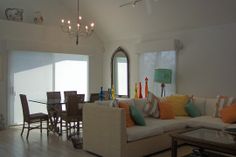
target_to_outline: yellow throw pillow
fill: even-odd
[[[189,97],[186,95],[171,95],[173,96],[169,96],[166,98],[168,103],[172,106],[173,111],[176,117],[177,116],[188,116],[187,111],[186,113],[185,107],[189,100]]]

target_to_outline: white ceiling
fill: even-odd
[[[124,3],[130,0],[80,0],[80,11],[84,18],[90,21],[94,21],[96,25],[95,31],[103,42],[131,38],[136,38],[138,39],[162,32],[170,32],[195,28],[232,23],[236,22],[236,0],[144,0],[136,4],[136,7],[128,6],[120,8],[119,6]],[[9,0],[0,1],[1,18],[3,18],[5,8],[12,7],[25,8],[25,16],[24,20],[31,20],[34,11],[39,10],[42,12],[45,18],[45,25],[54,25],[58,26],[60,22],[60,18],[69,17],[72,15],[76,15],[76,0]]]
[[[80,7],[84,15],[90,19],[94,20],[96,24],[96,32],[100,38],[104,41],[114,40],[118,40],[126,38],[140,38],[146,35],[162,32],[170,31],[174,31],[217,25],[236,22],[236,0],[144,0],[138,3],[137,3],[136,7],[128,6],[121,8],[118,6],[130,0],[80,0]]]

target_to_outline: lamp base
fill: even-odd
[[[161,83],[161,97],[164,97],[165,95],[165,84],[163,83]]]

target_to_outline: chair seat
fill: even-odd
[[[40,122],[42,120],[47,120],[48,119],[48,115],[44,113],[33,113],[35,114],[30,114],[30,116],[29,121],[32,122]]]
[[[30,114],[29,106],[28,103],[27,96],[23,94],[20,94],[20,98],[22,106],[23,113],[23,117],[24,121],[23,120],[23,125],[21,133],[21,137],[22,136],[25,128],[27,128],[27,134],[26,139],[28,139],[29,134],[30,130],[34,129],[38,129],[39,128],[41,133],[42,133],[42,129],[46,129],[47,131],[47,137],[49,133],[48,126],[49,126],[48,119],[48,115],[43,113],[36,113]],[[39,126],[31,126],[31,123],[38,123],[39,121]],[[46,127],[43,128],[42,123],[45,122],[47,123]],[[28,126],[25,126],[26,122]]]

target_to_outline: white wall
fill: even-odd
[[[236,88],[236,46],[235,42],[236,40],[236,24],[231,24],[205,28],[176,32],[172,32],[156,34],[151,34],[146,36],[141,39],[132,39],[124,41],[115,41],[110,43],[106,43],[105,48],[103,71],[104,75],[104,88],[110,87],[110,64],[111,56],[117,47],[121,46],[127,51],[130,57],[130,80],[130,84],[131,95],[133,98],[134,90],[134,84],[138,81],[138,61],[139,53],[164,50],[170,50],[175,48],[174,43],[174,39],[178,39],[183,42],[184,48],[177,53],[177,74],[176,79],[177,89],[177,93],[181,93],[192,94],[202,96],[214,97],[218,94],[221,94],[231,96],[236,96],[235,88]]]
[[[7,76],[7,62],[8,52],[15,51],[27,51],[50,52],[61,53],[82,54],[89,55],[89,70],[90,70],[89,74],[90,78],[89,83],[89,91],[94,92],[98,91],[102,83],[102,69],[103,65],[102,63],[103,45],[98,37],[94,33],[91,37],[80,40],[79,47],[75,43],[75,39],[70,37],[66,34],[61,31],[59,26],[49,26],[32,24],[28,23],[7,21],[5,20],[0,20],[0,49],[2,56],[4,59],[3,70],[4,68],[4,80],[0,83],[4,84],[0,88],[0,98],[2,98],[0,102],[0,114],[3,113],[6,120],[7,106],[7,93],[11,90],[7,88],[8,79]]]
[[[6,55],[5,42],[1,40],[0,41],[0,60],[1,58],[0,66],[1,70],[0,75],[1,75],[0,80],[0,115],[2,114],[4,117],[5,120],[7,116],[7,105],[6,107],[7,101],[6,97],[7,95],[7,89],[6,91],[7,87],[6,74],[7,74],[6,67],[7,62],[6,59],[7,61]]]

